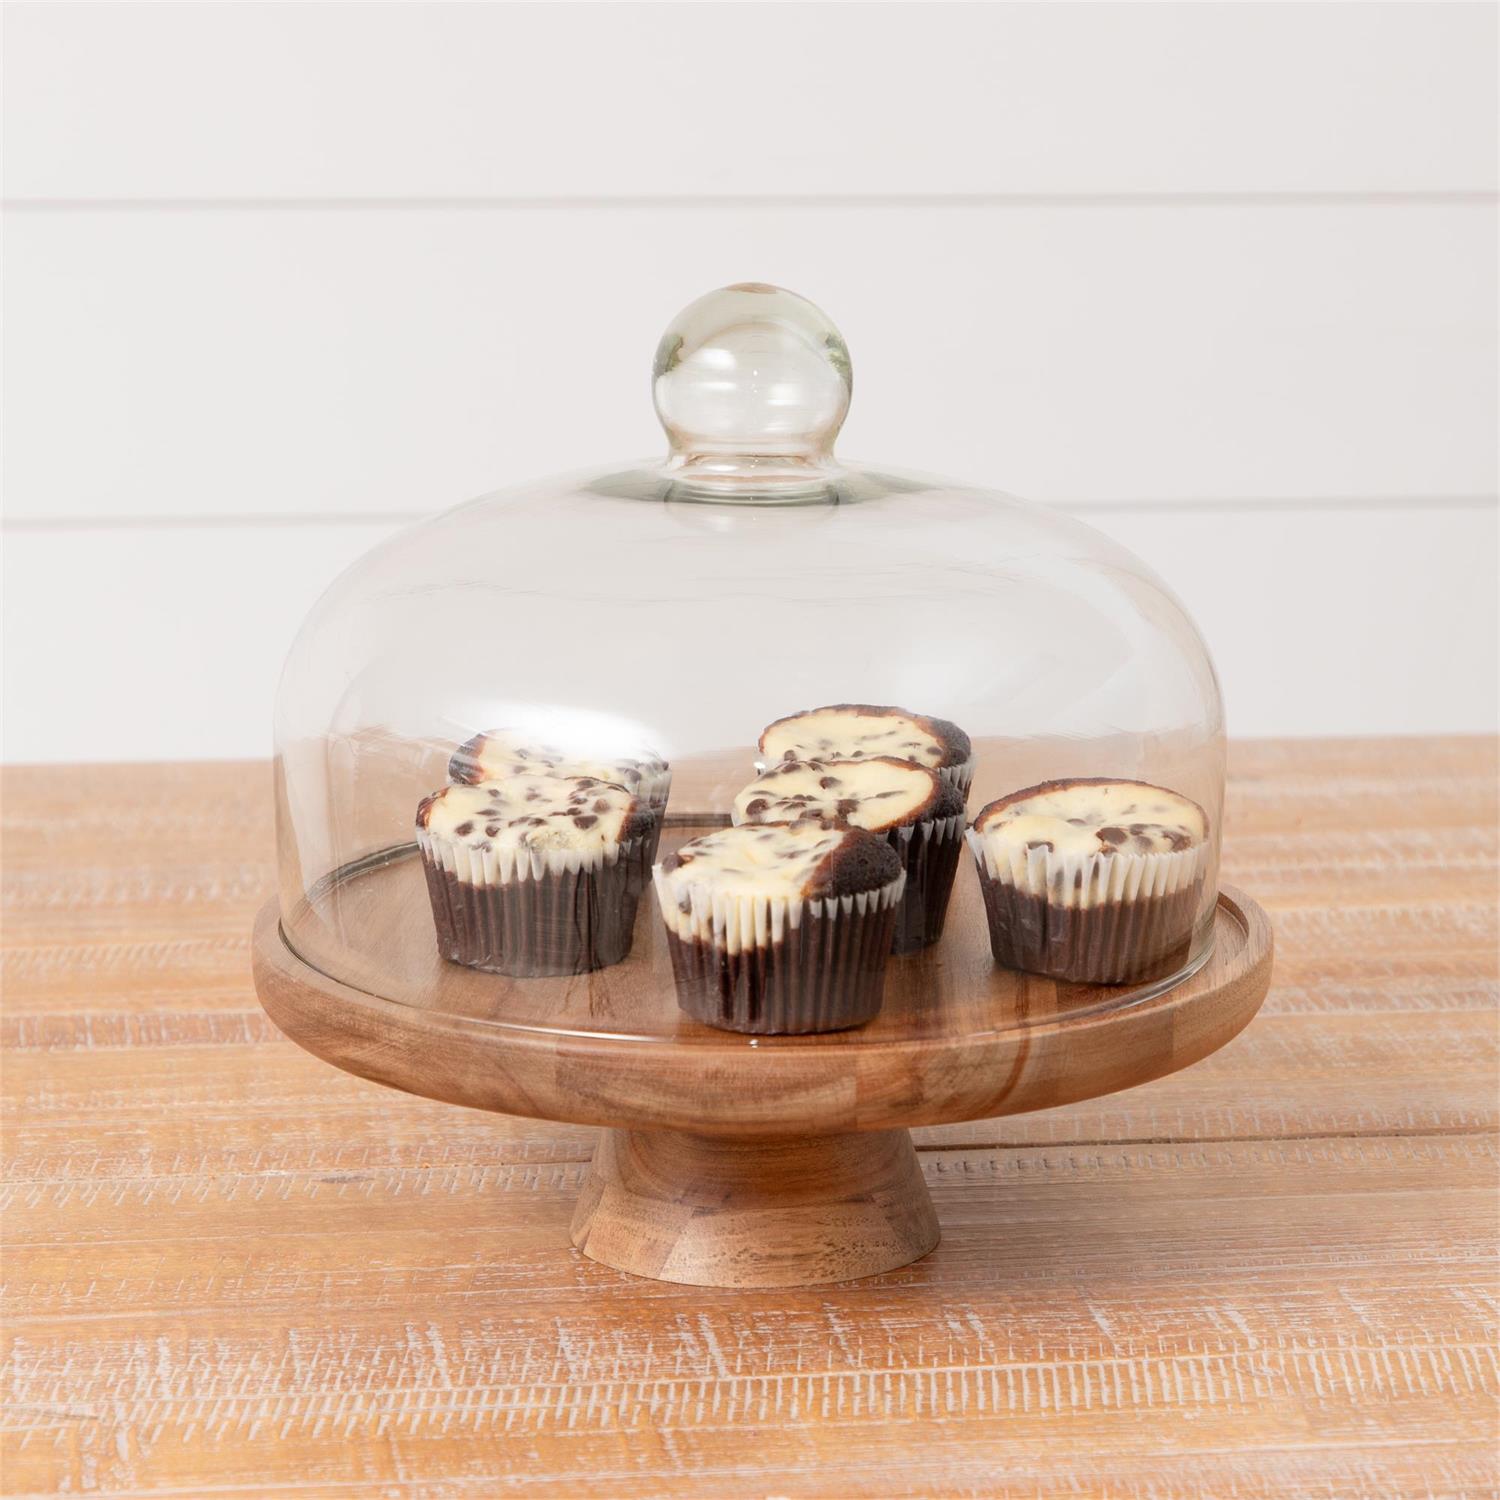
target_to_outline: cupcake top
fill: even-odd
[[[1202,807],[1184,796],[1150,784],[1101,778],[1083,778],[1045,782],[989,803],[975,817],[973,827],[978,834],[1006,846],[1045,850],[1062,855],[1128,854],[1139,855],[1174,853],[1203,844],[1209,823]]]
[[[804,711],[772,722],[763,732],[758,743],[762,759],[767,765],[782,760],[838,759],[851,760],[873,757],[894,757],[938,769],[961,765],[969,760],[973,751],[967,734],[950,721],[920,715],[895,707],[861,704],[836,704]]]
[[[664,775],[667,763],[654,754],[637,759],[610,759],[576,755],[538,741],[516,730],[498,729],[475,735],[458,748],[449,762],[449,779],[458,784],[474,784],[538,772],[567,777],[589,777],[612,782],[633,790]]]
[[[525,774],[502,780],[447,787],[423,799],[417,811],[417,828],[435,838],[464,845],[478,852],[507,849],[598,851],[646,833],[656,818],[625,786],[595,778]]]
[[[667,894],[682,903],[690,886],[707,885],[724,895],[810,901],[882,888],[900,876],[903,863],[886,841],[861,829],[827,829],[812,821],[793,823],[745,825],[718,830],[690,841],[662,861],[657,869]]]
[[[911,761],[887,756],[860,759],[784,761],[773,766],[737,794],[731,815],[736,824],[771,823],[813,819],[828,827],[843,825],[880,832],[963,812],[964,796],[935,771]]]

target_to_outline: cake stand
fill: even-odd
[[[990,955],[978,882],[967,860],[959,873],[943,941],[922,953],[890,959],[883,1012],[865,1028],[816,1036],[753,1038],[700,1026],[677,1010],[664,931],[650,891],[643,898],[631,957],[590,975],[520,982],[469,970],[438,959],[419,857],[406,845],[365,859],[310,894],[293,949],[273,901],[259,914],[253,942],[255,984],[268,1015],[294,1042],[346,1071],[407,1092],[495,1112],[603,1126],[572,1224],[572,1242],[590,1258],[643,1277],[712,1286],[802,1285],[853,1279],[906,1265],[935,1247],[940,1230],[909,1133],[915,1127],[1043,1109],[1131,1087],[1192,1064],[1229,1041],[1254,1015],[1267,991],[1273,951],[1269,923],[1258,905],[1230,887],[1219,891],[1212,950],[1196,971],[1165,985],[1119,989],[1071,985],[997,969]],[[336,981],[317,967],[318,905],[336,914],[342,954],[359,951],[364,971]],[[669,818],[664,850],[703,830],[703,825]]]

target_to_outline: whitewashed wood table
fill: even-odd
[[[627,1278],[563,1248],[592,1133],[399,1097],[320,1065],[278,1035],[256,1005],[247,969],[250,920],[272,885],[268,774],[263,764],[5,772],[5,1494],[592,1497],[597,1496],[1492,1496],[1496,1491],[1496,751],[1488,740],[1246,743],[1233,750],[1224,871],[1270,910],[1279,946],[1272,992],[1259,1019],[1220,1055],[1155,1085],[1056,1111],[918,1133],[946,1233],[936,1253],[901,1272],[841,1286],[774,1292],[705,1291]]]

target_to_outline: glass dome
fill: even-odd
[[[686,307],[662,338],[654,363],[655,408],[670,441],[667,458],[505,488],[402,531],[345,571],[312,609],[289,654],[275,709],[281,931],[296,955],[329,977],[369,993],[498,1025],[696,1042],[725,1032],[831,1034],[850,1044],[933,1030],[1024,1025],[1032,1010],[1128,1004],[1195,969],[1211,945],[1225,761],[1220,691],[1203,640],[1169,588],[1129,552],[1080,522],[989,488],[842,462],[832,451],[853,387],[845,341],[817,307],[785,290],[755,283],[718,290]]]

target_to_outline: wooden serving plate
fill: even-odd
[[[909,1135],[910,1127],[1042,1109],[1131,1087],[1189,1065],[1226,1043],[1251,1020],[1267,991],[1273,951],[1269,923],[1258,905],[1231,888],[1220,889],[1210,956],[1176,984],[1130,988],[1071,986],[996,968],[991,957],[977,880],[968,860],[961,865],[943,941],[921,954],[891,958],[882,1013],[866,1027],[822,1036],[753,1038],[703,1027],[677,1010],[663,928],[650,891],[643,899],[632,954],[624,963],[585,976],[520,982],[440,961],[419,860],[408,847],[366,861],[304,902],[289,943],[274,900],[259,913],[253,944],[255,984],[267,1013],[294,1042],[346,1071],[401,1090],[486,1110],[604,1126],[572,1226],[573,1243],[590,1257],[638,1275],[701,1285],[756,1286],[826,1283],[887,1271],[918,1258],[936,1245],[939,1229]],[[691,825],[665,830],[667,849],[700,831]]]

